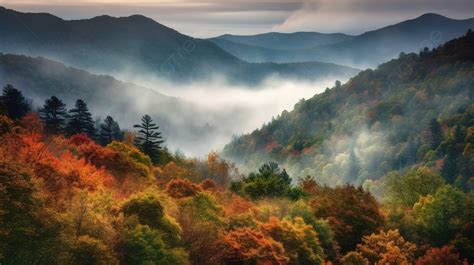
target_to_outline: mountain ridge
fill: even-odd
[[[113,74],[125,72],[131,72],[136,75],[148,75],[182,82],[209,78],[213,75],[222,75],[235,82],[257,83],[272,75],[281,73],[298,78],[305,78],[310,79],[335,75],[339,78],[346,78],[354,74],[354,69],[339,67],[330,70],[327,65],[312,62],[312,68],[308,69],[296,64],[292,65],[253,64],[241,60],[225,51],[210,41],[195,38],[182,34],[151,19],[140,15],[124,17],[98,16],[91,19],[67,20],[45,13],[23,13],[3,8],[0,12],[0,33],[3,37],[0,41],[0,51],[7,53],[46,57],[79,68],[97,72]]]

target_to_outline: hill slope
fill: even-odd
[[[289,75],[298,78],[307,78],[311,79],[335,75],[341,78],[350,76],[358,71],[340,66],[329,67],[325,64],[311,63],[309,75],[307,65],[294,64],[290,65],[258,64],[249,64],[229,54],[210,41],[192,38],[160,24],[151,19],[138,15],[116,18],[108,16],[102,16],[89,19],[67,21],[49,14],[22,13],[0,7],[0,52],[47,57],[80,68],[104,73],[137,75],[167,78],[178,81],[183,81],[208,78],[214,75],[224,75],[232,81],[249,82],[257,82],[270,75],[277,74]]]
[[[452,19],[436,14],[426,14],[417,18],[372,31],[341,41],[305,48],[289,50],[277,50],[272,46],[260,41],[261,46],[254,44],[253,48],[247,46],[252,43],[242,41],[238,38],[224,38],[210,39],[216,44],[233,55],[250,62],[275,62],[282,63],[293,62],[316,61],[328,62],[362,68],[369,67],[374,67],[383,62],[396,57],[401,52],[417,52],[426,46],[432,48],[437,46],[451,39],[461,36],[470,28],[474,28],[474,19],[458,20]],[[247,38],[254,38],[254,36],[247,36]]]
[[[253,169],[264,161],[275,160],[283,164],[293,175],[302,176],[309,174],[328,184],[342,183],[346,181],[360,183],[369,178],[377,179],[393,169],[401,169],[420,162],[432,162],[437,156],[432,153],[426,154],[430,149],[430,137],[425,133],[432,119],[443,120],[466,109],[468,105],[474,103],[474,35],[471,31],[467,36],[453,40],[432,52],[425,51],[419,54],[404,54],[399,58],[383,64],[376,70],[367,70],[359,74],[343,85],[338,85],[307,100],[300,101],[291,112],[285,111],[278,117],[254,132],[236,138],[224,148],[224,154]]]
[[[130,128],[139,121],[142,115],[149,114],[159,125],[170,146],[174,148],[185,146],[193,146],[194,150],[199,150],[200,146],[208,143],[207,139],[214,137],[215,128],[205,124],[210,121],[201,117],[207,117],[212,120],[211,113],[186,101],[176,98],[166,96],[150,89],[119,81],[110,76],[104,76],[94,75],[82,70],[71,68],[48,59],[6,54],[0,54],[0,87],[10,84],[22,90],[27,97],[32,99],[35,107],[42,106],[45,99],[54,95],[63,100],[70,109],[74,105],[75,99],[84,99],[94,115],[104,118],[108,115],[113,116],[121,125],[123,129]]]

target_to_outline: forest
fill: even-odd
[[[237,166],[213,151],[203,161],[168,151],[159,127],[149,115],[144,115],[131,130],[123,130],[111,115],[102,120],[95,119],[85,101],[78,99],[73,107],[67,107],[60,98],[53,96],[45,101],[41,108],[34,110],[28,97],[18,88],[5,84],[0,100],[0,264],[7,264],[313,264],[468,264],[474,262],[474,199],[473,195],[474,149],[474,106],[471,88],[456,110],[430,120],[424,129],[414,131],[424,142],[404,157],[402,170],[383,171],[383,176],[367,180],[362,188],[356,181],[363,172],[356,149],[350,151],[347,183],[330,186],[318,181],[318,175],[293,175],[271,160],[263,162],[247,174],[240,172]],[[464,69],[472,70],[473,49],[459,48],[474,45],[474,35],[470,31],[466,36],[435,50],[416,55],[404,55],[418,65],[431,62],[419,71],[437,69],[444,63],[455,64],[462,77]],[[352,79],[349,84],[338,84],[320,97],[342,97],[351,90],[361,97],[383,93],[364,93],[362,84],[371,84],[373,89],[377,89],[378,75],[386,65],[375,72],[369,70]],[[379,128],[394,126],[387,119],[398,120],[406,107],[374,99],[368,119]],[[429,94],[436,88],[417,89],[418,106],[434,96]],[[307,143],[289,143],[296,149],[305,150]],[[322,106],[318,104],[300,104],[299,109]],[[454,82],[453,91],[462,91]],[[327,130],[351,130],[333,127]],[[323,100],[317,97],[308,101]]]

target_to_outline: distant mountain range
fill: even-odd
[[[470,28],[474,28],[474,18],[462,20],[456,20],[436,14],[426,14],[417,18],[361,34],[357,36],[351,36],[340,34],[325,34],[306,32],[288,34],[272,33],[249,36],[224,35],[210,40],[228,52],[243,60],[250,62],[275,62],[280,63],[314,61],[328,62],[361,68],[374,67],[390,59],[397,57],[400,52],[417,52],[426,47],[431,48],[436,47],[447,41],[462,35]],[[294,44],[301,42],[301,45]]]
[[[270,49],[285,50],[308,49],[324,45],[328,45],[352,39],[354,36],[343,34],[341,33],[327,34],[312,32],[279,33],[275,32],[267,33],[247,36],[243,35],[234,35],[226,34],[214,39],[225,40],[232,42],[251,46],[264,47]]]
[[[303,177],[307,175],[313,175],[321,182],[333,185],[349,182],[362,184],[366,179],[378,179],[393,170],[400,170],[418,163],[434,163],[435,151],[429,152],[431,144],[428,130],[432,119],[444,120],[450,117],[457,121],[467,109],[474,107],[474,34],[471,30],[466,36],[452,40],[433,51],[424,51],[420,54],[410,53],[380,65],[376,70],[368,69],[358,74],[345,84],[338,84],[334,87],[309,99],[298,102],[291,111],[284,111],[276,118],[251,133],[237,137],[225,147],[223,153],[226,157],[242,164],[251,169],[258,168],[261,163],[273,161],[283,164],[290,174]],[[357,167],[358,176],[349,176],[353,164],[361,164]]]
[[[243,61],[225,51],[210,41],[189,37],[160,24],[149,18],[138,15],[116,18],[108,16],[101,16],[90,19],[67,21],[47,13],[23,13],[0,7],[0,52],[36,56],[43,56],[79,68],[110,74],[125,74],[143,76],[162,77],[177,81],[186,81],[209,78],[215,75],[222,75],[232,82],[255,83],[273,75],[279,75],[286,77],[310,79],[327,78],[347,78],[357,73],[357,69],[326,63],[312,62],[285,64],[266,63],[258,64]]]

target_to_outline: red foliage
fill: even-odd
[[[207,191],[215,191],[217,190],[217,186],[214,180],[210,179],[205,179],[205,180],[201,182],[199,186],[204,190]]]
[[[455,265],[468,265],[468,262],[465,260],[461,260],[458,252],[457,254],[452,246],[444,246],[441,248],[432,248],[427,251],[425,255],[421,257],[417,260],[416,265],[442,265],[446,264]]]
[[[71,136],[69,140],[71,144],[78,146],[85,144],[88,144],[93,143],[93,140],[89,138],[86,134],[76,134],[72,136]]]

